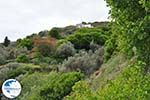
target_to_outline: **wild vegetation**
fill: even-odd
[[[42,31],[36,34],[35,33],[23,39],[19,39],[15,42],[10,42],[7,36],[4,40],[4,43],[0,44],[0,84],[1,86],[5,79],[14,78],[20,81],[22,85],[22,92],[20,96],[15,99],[20,100],[149,100],[150,98],[150,38],[150,2],[147,0],[106,0],[107,4],[111,8],[110,12],[111,22],[88,22],[93,26],[90,28],[86,27],[68,26],[63,28],[59,28],[55,27],[50,30]],[[2,99],[7,100],[3,95]],[[83,24],[87,24],[85,21]]]

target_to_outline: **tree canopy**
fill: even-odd
[[[129,55],[129,56],[133,56],[134,53],[135,55],[135,51],[139,59],[145,62],[149,65],[150,65],[150,43],[150,34],[149,36],[150,30],[150,4],[149,0],[106,0],[106,1],[108,5],[111,9],[110,12],[113,24],[112,26],[112,30],[113,34],[111,35],[115,35],[117,47],[116,48],[122,52],[123,52]],[[134,51],[133,49],[134,47]]]

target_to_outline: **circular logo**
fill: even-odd
[[[2,91],[4,95],[8,98],[12,99],[17,97],[17,95],[18,97],[21,92],[21,86],[19,82],[15,79],[9,79],[5,81],[2,86]]]

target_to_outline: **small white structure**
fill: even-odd
[[[85,28],[85,27],[89,28],[93,28],[94,27],[90,24],[81,24],[83,23],[75,25],[78,27],[76,28]]]

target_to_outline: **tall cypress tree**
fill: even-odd
[[[4,40],[4,41],[3,45],[7,47],[10,43],[10,41],[7,36],[6,36]]]

